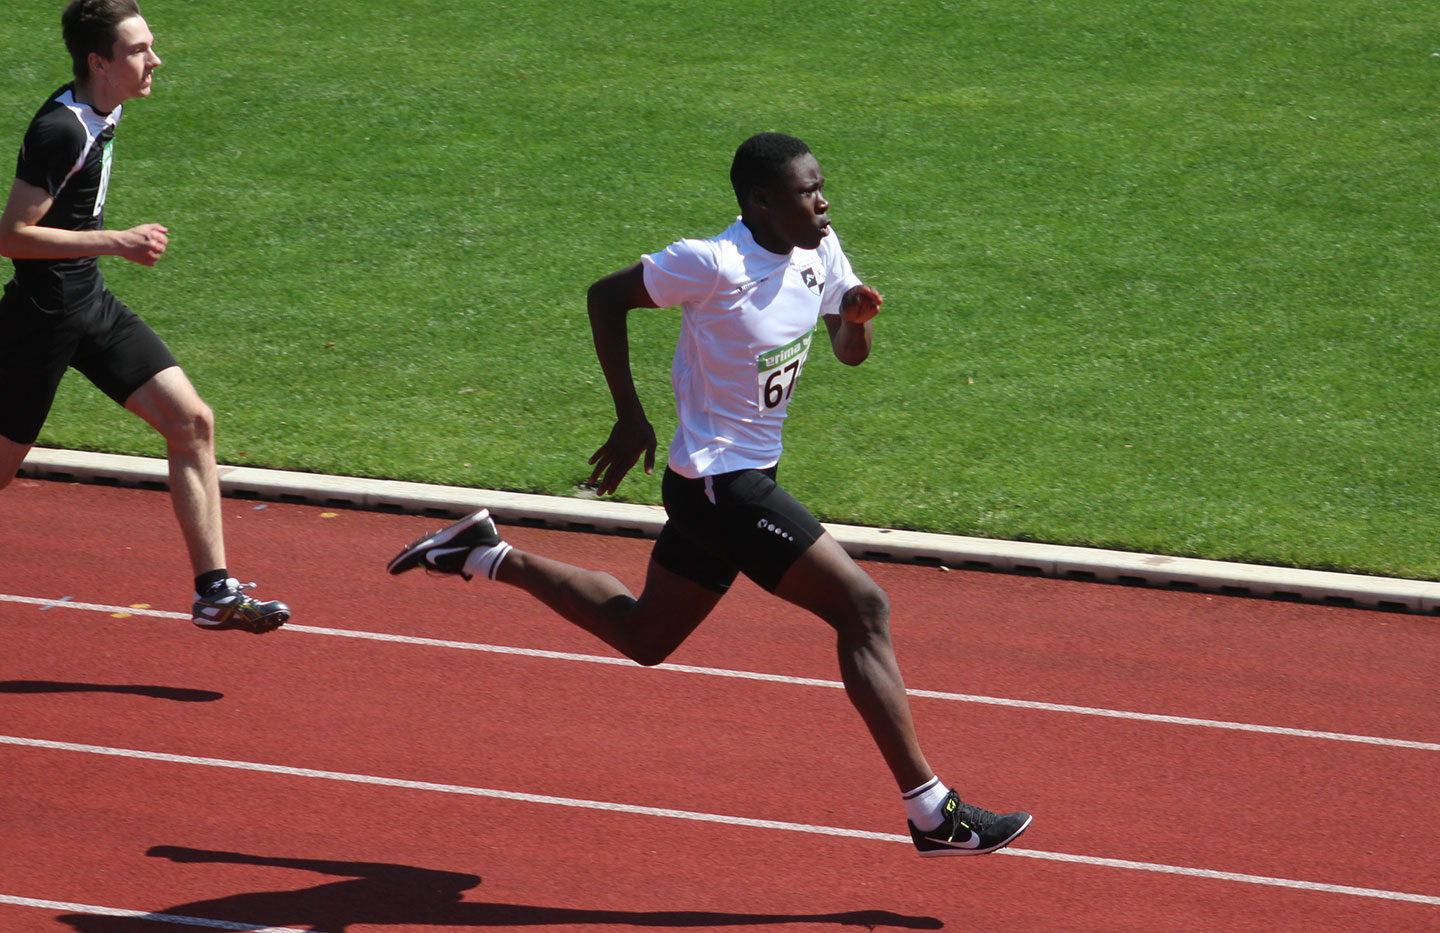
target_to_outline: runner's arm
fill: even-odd
[[[591,286],[587,295],[587,306],[596,353],[615,405],[616,421],[607,440],[588,461],[594,468],[588,483],[601,495],[613,493],[643,452],[645,473],[653,473],[657,442],[636,390],[630,365],[627,320],[628,312],[633,309],[658,307],[645,287],[642,264],[637,263],[600,279]]]
[[[39,222],[49,211],[54,199],[47,191],[17,178],[13,182],[0,222],[0,255],[11,259],[32,260],[53,260],[108,255],[120,256],[143,265],[154,266],[168,245],[168,229],[158,224],[146,224],[122,231],[105,230],[77,231],[40,226]]]
[[[863,284],[854,286],[845,293],[841,300],[840,314],[826,315],[823,319],[827,327],[835,355],[843,364],[854,366],[867,360],[872,347],[873,335],[872,321],[884,300],[872,287]]]

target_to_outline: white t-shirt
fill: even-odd
[[[842,295],[859,283],[832,229],[815,250],[796,249],[787,254],[775,254],[756,243],[748,227],[740,219],[712,239],[683,239],[659,252],[642,257],[644,283],[652,299],[661,307],[681,306],[682,322],[671,374],[679,424],[669,449],[669,468],[693,479],[748,468],[767,468],[779,462],[783,422],[820,316],[838,314]]]

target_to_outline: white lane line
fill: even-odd
[[[9,602],[42,606],[42,609],[55,608],[75,609],[107,613],[122,612],[132,615],[176,619],[190,619],[191,615],[187,613],[170,612],[150,609],[142,610],[129,607],[123,607],[72,601],[73,597],[67,596],[60,599],[46,599],[7,594],[0,594],[0,602]]]
[[[911,688],[906,693],[914,697],[1015,708],[1277,735],[1299,738],[1349,742],[1425,751],[1440,751],[1439,743],[1187,717],[928,690]],[[294,624],[288,624],[281,631],[293,633],[315,634],[429,647],[437,647],[565,661],[634,667],[635,663],[623,658],[510,647],[468,642]],[[843,689],[843,684],[837,681],[725,669],[668,664],[660,664],[651,669],[709,676],[745,679],[795,685]],[[57,603],[53,600],[0,594],[0,601],[171,619],[190,619],[190,614],[75,602]]]
[[[908,835],[770,820],[492,789],[241,761],[136,750],[0,735],[0,744],[181,764],[186,764],[397,788],[474,796],[521,802],[716,823],[753,828],[807,833],[885,842],[912,843]],[[1440,905],[1440,897],[1402,892],[1108,858],[1009,848],[997,854],[1082,864],[1092,866],[1156,872],[1201,878],[1434,905]]]
[[[301,930],[296,928],[267,926],[262,924],[244,923],[153,912],[31,898],[0,894],[0,904],[6,904],[89,915],[119,917],[173,924],[249,933],[313,933],[309,929]]]

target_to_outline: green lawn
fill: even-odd
[[[858,272],[886,296],[873,357],[856,370],[813,352],[788,425],[784,481],[825,520],[1439,579],[1440,311],[1437,300],[1440,48],[1436,2],[883,2],[822,4],[614,2],[203,3],[151,0],[144,5],[164,63],[152,99],[127,106],[106,218],[113,227],[155,220],[171,226],[172,249],[154,270],[106,259],[109,284],[165,337],[219,416],[222,461],[558,494],[572,493],[608,429],[612,408],[590,346],[582,298],[590,281],[678,238],[719,232],[736,214],[726,172],[735,146],[751,132],[775,128],[807,138],[825,170],[834,221]],[[0,140],[13,152],[34,109],[67,75],[55,5],[10,16],[0,44]],[[159,440],[79,378],[67,379],[41,444],[156,455]],[[678,312],[632,314],[633,363],[663,446],[674,424],[667,377]],[[656,503],[659,479],[633,475],[620,497]]]

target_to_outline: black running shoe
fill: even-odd
[[[985,854],[1006,846],[1021,834],[1031,822],[1032,816],[1024,811],[1001,815],[964,803],[952,789],[943,804],[944,822],[936,829],[922,832],[911,822],[909,826],[914,844],[919,854],[924,857]]]
[[[464,571],[464,563],[470,552],[478,547],[488,547],[501,543],[501,538],[487,509],[482,509],[469,516],[413,542],[396,555],[388,564],[388,572],[396,575],[421,566],[429,570],[460,575],[468,581],[472,575]]]
[[[291,610],[285,603],[277,601],[258,601],[244,594],[243,590],[255,587],[254,583],[240,584],[236,578],[228,578],[202,595],[197,593],[192,609],[192,622],[198,627],[208,630],[241,630],[256,634],[263,634],[277,629],[291,618]]]

